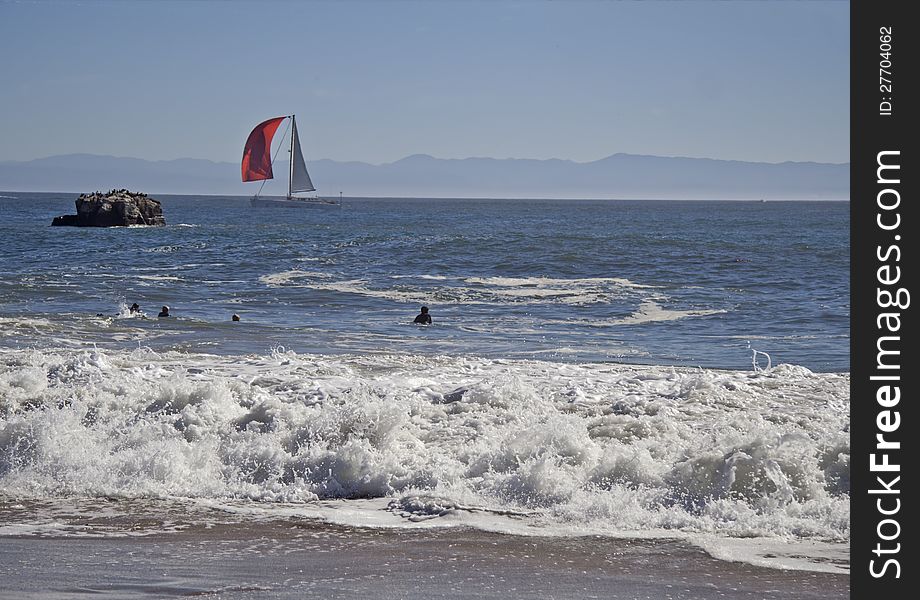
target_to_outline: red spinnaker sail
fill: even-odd
[[[247,139],[244,149],[241,168],[242,172],[242,181],[257,181],[273,178],[271,155],[271,144],[273,136],[280,124],[286,117],[277,117],[265,121],[254,128]]]

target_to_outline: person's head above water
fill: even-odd
[[[162,317],[169,316],[169,307],[165,305],[163,305],[161,311],[158,315],[158,316]]]
[[[138,303],[133,303],[130,309],[133,312],[139,311],[140,309],[140,307]]]
[[[427,325],[432,323],[432,319],[429,313],[429,310],[427,306],[422,306],[420,310],[420,314],[415,317],[414,323],[419,324],[423,324]]]

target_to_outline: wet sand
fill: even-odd
[[[137,598],[209,597],[231,599],[256,598],[423,598],[686,599],[824,599],[849,597],[848,575],[771,569],[713,559],[701,550],[678,540],[628,540],[597,537],[539,538],[489,533],[465,528],[406,530],[350,528],[309,521],[275,521],[255,524],[222,524],[138,537],[8,536],[0,538],[0,599]]]

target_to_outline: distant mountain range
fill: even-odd
[[[486,158],[442,159],[416,154],[388,164],[374,165],[361,162],[339,162],[326,159],[308,162],[308,168],[321,196],[374,197],[555,198],[802,200],[849,200],[849,164],[802,162],[766,163],[693,158],[616,154],[593,162],[580,163],[567,160],[501,159]],[[259,183],[241,184],[239,164],[196,159],[157,161],[86,154],[68,154],[33,160],[0,162],[0,190],[85,192],[122,188],[160,194],[251,195],[258,189]],[[262,193],[279,195],[286,187],[286,168],[277,168],[276,179],[267,183]]]

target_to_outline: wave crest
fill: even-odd
[[[578,531],[682,530],[733,536],[782,535],[837,540],[848,538],[849,501],[848,376],[785,366],[755,373],[599,364],[572,365],[541,362],[417,356],[312,356],[279,351],[267,356],[223,357],[174,353],[27,351],[0,351],[0,493],[16,497],[82,496],[161,497],[297,502],[339,498],[391,498],[401,512],[425,519],[465,507],[481,511],[521,514]]]

